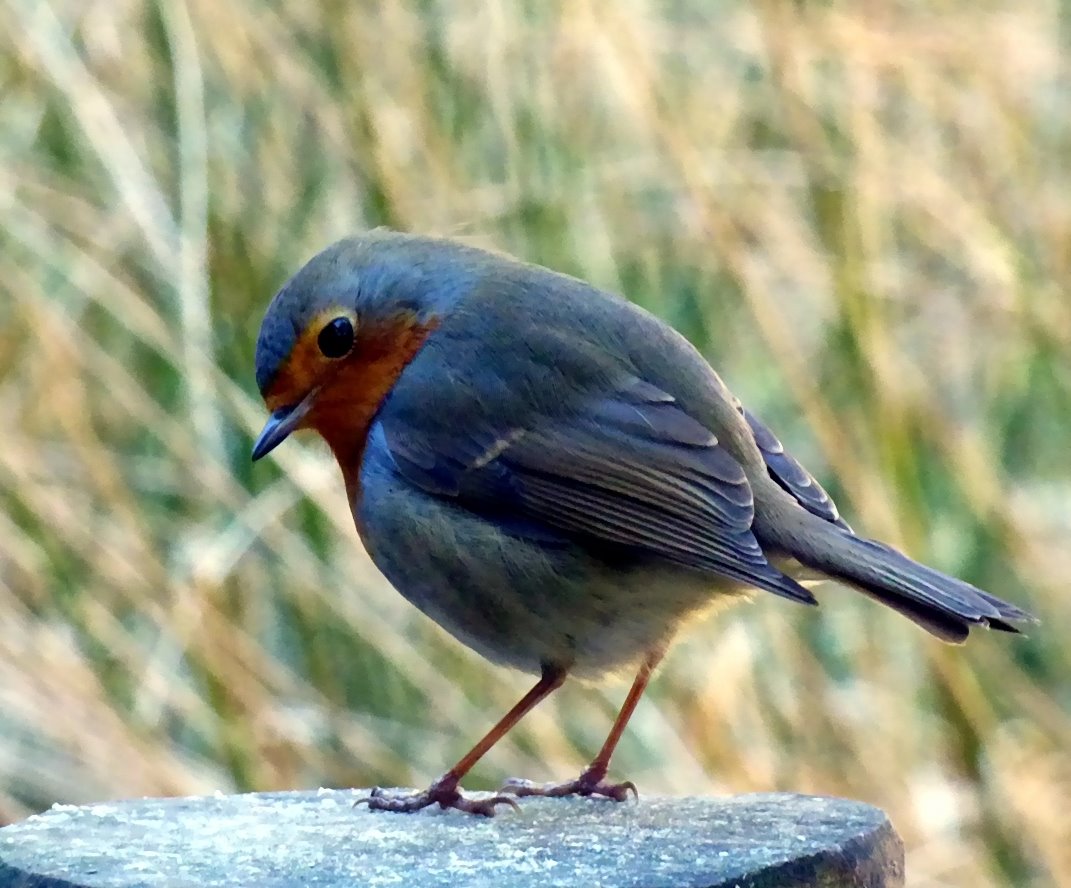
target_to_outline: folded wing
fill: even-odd
[[[815,604],[812,594],[769,564],[751,529],[754,512],[752,493],[744,471],[709,430],[685,413],[670,395],[641,380],[631,378],[611,392],[557,416],[534,417],[532,423],[496,428],[485,419],[450,425],[412,411],[385,411],[379,421],[392,457],[400,474],[434,495],[452,498],[466,507],[508,527],[536,524],[588,545],[611,544],[732,579],[801,602]]]

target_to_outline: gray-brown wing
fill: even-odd
[[[772,432],[748,410],[738,405],[741,412],[751,428],[756,442],[762,454],[770,476],[802,506],[810,512],[850,532],[850,527],[841,517],[835,503],[817,481],[795,458],[790,455]]]
[[[635,378],[611,394],[589,401],[583,410],[537,422],[529,428],[493,428],[485,423],[445,424],[422,421],[429,411],[392,411],[389,405],[380,419],[390,453],[401,475],[431,493],[451,498],[487,518],[513,527],[520,521],[541,524],[579,542],[616,544],[685,566],[705,570],[802,602],[815,603],[812,594],[769,564],[751,529],[754,513],[752,493],[742,468],[706,428],[686,414],[669,394]]]

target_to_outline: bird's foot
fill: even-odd
[[[376,787],[368,797],[357,801],[354,806],[367,804],[370,810],[378,810],[402,813],[411,813],[436,804],[443,809],[454,809],[478,816],[491,817],[495,815],[497,805],[508,805],[518,811],[519,807],[513,799],[503,795],[497,795],[487,798],[473,799],[464,797],[459,790],[457,779],[444,775],[432,783],[426,790],[415,792],[388,792]]]
[[[630,794],[638,799],[638,793],[634,784],[630,781],[614,784],[605,781],[606,773],[604,769],[588,768],[577,779],[560,783],[541,784],[522,779],[511,779],[506,781],[499,791],[520,797],[537,796],[557,798],[573,795],[586,797],[597,796],[620,802],[626,800]]]

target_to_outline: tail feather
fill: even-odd
[[[895,610],[941,640],[951,644],[963,644],[969,636],[969,626],[961,619],[944,613],[928,605],[922,605],[908,598],[872,589],[856,584],[852,584],[869,597]]]
[[[858,536],[837,526],[808,516],[796,518],[805,523],[799,532],[777,542],[803,564],[850,585],[867,595],[896,610],[942,640],[952,643],[965,642],[972,625],[1006,632],[1020,633],[1019,623],[1037,622],[1029,613],[970,584],[914,561],[888,545]]]
[[[1006,621],[1024,621],[1032,619],[1026,612],[970,584],[915,561],[888,545],[872,540],[848,536],[849,540],[858,548],[865,550],[868,557],[858,557],[855,563],[863,565],[862,581],[876,580],[880,590],[903,594],[925,605],[933,606],[974,623],[986,623],[995,628],[994,623],[1004,625],[1012,631],[1019,631],[1007,625]]]

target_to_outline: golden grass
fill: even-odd
[[[1063,641],[1071,566],[1071,165],[1068,8],[1055,3],[922,4],[488,3],[80,3],[9,0],[0,9],[0,643],[0,815],[10,820],[51,804],[127,795],[426,781],[453,760],[529,683],[460,649],[386,586],[357,547],[340,485],[322,447],[291,444],[253,471],[247,449],[264,416],[251,379],[252,341],[269,294],[311,254],[342,233],[378,224],[472,238],[624,291],[682,329],[834,492],[852,523],[1034,610],[1045,620],[1028,641],[980,635],[965,650],[943,648],[894,615],[832,587],[815,614],[770,599],[687,632],[641,706],[614,766],[650,793],[779,789],[851,795],[884,806],[907,842],[912,886],[1071,885],[1071,654]],[[504,776],[567,777],[597,748],[623,690],[568,686],[486,759],[469,783],[487,788]]]

